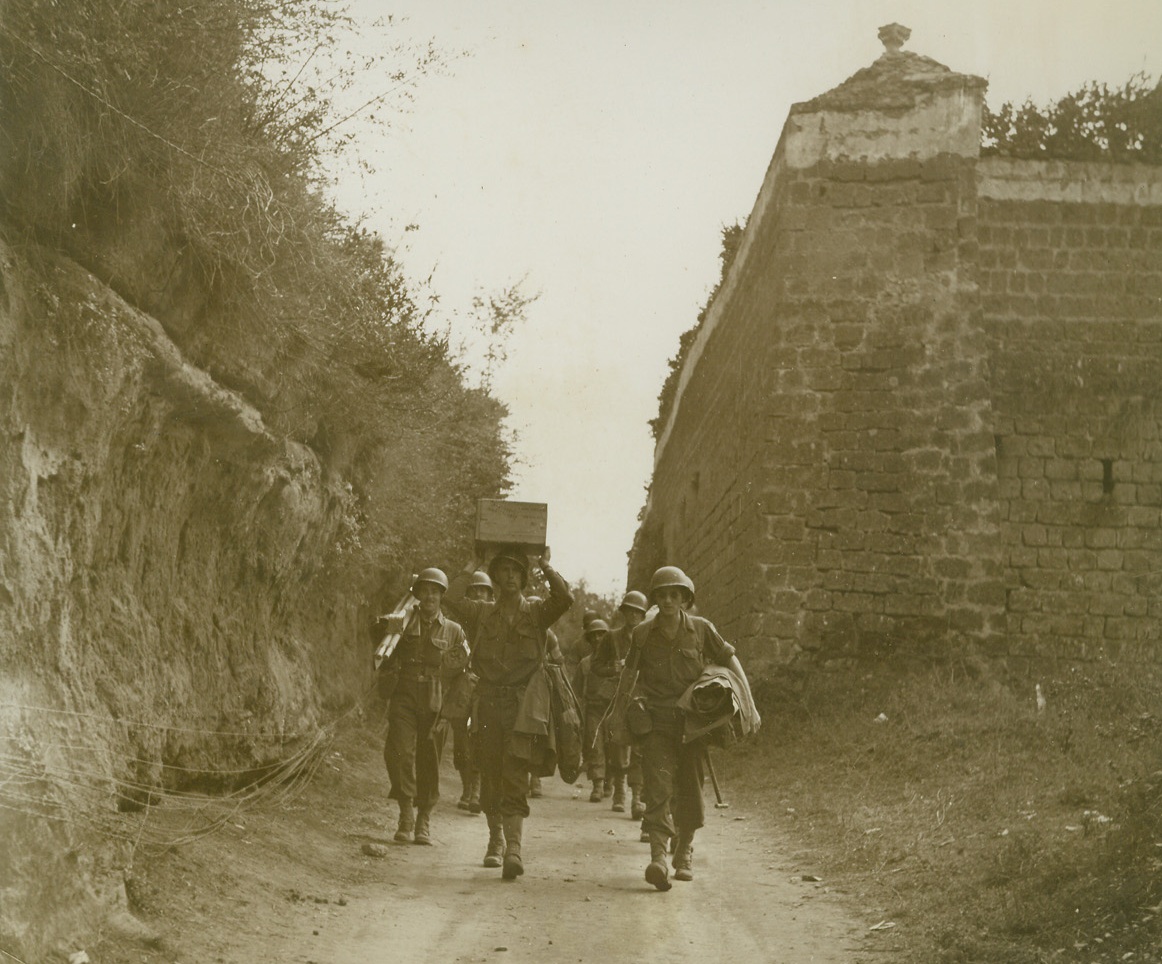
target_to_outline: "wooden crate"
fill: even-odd
[[[539,556],[544,553],[547,542],[547,504],[505,500],[479,499],[477,506],[477,517],[475,538],[477,553],[488,559],[502,543],[518,545],[531,556]]]

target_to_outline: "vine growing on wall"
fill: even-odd
[[[656,441],[665,425],[674,402],[682,368],[699,331],[704,323],[715,298],[721,289],[739,250],[745,225],[736,221],[733,225],[723,226],[721,232],[720,277],[699,314],[695,324],[680,335],[678,349],[668,362],[668,372],[658,397],[659,404],[658,415],[649,422],[652,435]]]

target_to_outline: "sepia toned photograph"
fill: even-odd
[[[1147,964],[1162,961],[1162,4],[1068,0],[692,0],[565,3],[505,0],[0,0],[0,964],[358,964],[683,961],[776,964]]]

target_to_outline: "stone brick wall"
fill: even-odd
[[[1158,650],[1162,591],[1162,170],[1087,164],[1013,162],[990,159],[980,163],[980,287],[992,357],[992,390],[1007,594],[1006,648],[1011,655],[1055,655],[1084,660],[1103,652],[1115,658],[1153,658]]]
[[[756,564],[766,542],[766,521],[759,496],[766,483],[767,400],[770,392],[769,375],[761,354],[766,352],[768,321],[760,301],[745,293],[742,309],[708,344],[699,365],[693,369],[683,395],[683,418],[674,424],[672,444],[661,449],[651,485],[650,503],[631,557],[629,587],[645,589],[654,568],[677,561],[696,581],[698,609],[734,641],[748,641],[761,636],[765,610],[761,568]]]
[[[1100,165],[1050,166],[979,158],[979,117],[984,84],[915,55],[891,51],[842,86],[792,111],[743,236],[740,251],[684,363],[675,404],[659,436],[650,494],[631,558],[630,585],[642,585],[657,564],[678,564],[696,580],[699,607],[758,666],[808,650],[830,656],[877,656],[899,648],[940,653],[973,641],[998,654],[1089,656],[1102,647],[1140,652],[1158,639],[1158,609],[1150,594],[1162,585],[1160,394],[1162,367],[1162,172]]]

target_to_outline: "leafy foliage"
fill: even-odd
[[[517,330],[527,319],[528,309],[540,296],[540,292],[527,294],[524,287],[526,279],[522,278],[502,289],[488,293],[479,290],[472,298],[471,331],[458,345],[457,352],[460,356],[470,356],[480,360],[469,366],[471,374],[484,389],[489,389],[497,369],[507,360],[509,342]]]
[[[11,215],[42,240],[57,240],[122,224],[136,211],[135,197],[140,191],[203,270],[213,277],[233,273],[270,293],[281,259],[309,258],[326,206],[308,195],[320,185],[323,160],[344,150],[353,135],[344,118],[333,117],[344,92],[374,68],[388,86],[378,98],[413,83],[437,58],[431,49],[415,52],[411,72],[386,65],[402,56],[399,45],[369,62],[335,61],[339,46],[355,25],[339,6],[310,0],[194,0],[182,4],[81,0],[65,5],[46,0],[7,3],[0,33],[0,60],[9,79],[1,106],[6,140],[4,183]],[[312,65],[334,64],[336,72],[321,78]]]
[[[1019,106],[1007,101],[994,114],[986,105],[982,125],[982,141],[985,152],[1017,157],[1152,163],[1162,163],[1162,87],[1154,86],[1147,75],[1138,72],[1124,86],[1112,88],[1103,83],[1091,82],[1053,104],[1039,107],[1030,100]]]
[[[273,430],[314,447],[332,479],[350,487],[339,547],[350,566],[392,567],[430,543],[469,538],[474,499],[504,493],[510,454],[501,424],[506,410],[485,391],[466,384],[461,363],[429,322],[435,301],[407,281],[382,240],[341,214],[327,198],[328,167],[353,146],[353,119],[385,124],[406,107],[420,78],[443,63],[433,46],[395,42],[391,20],[375,26],[377,52],[360,58],[350,48],[369,31],[340,5],[318,0],[133,0],[12,0],[0,22],[0,194],[9,232],[65,250],[162,322],[189,359],[256,404]],[[496,326],[524,305],[502,300],[492,313]]]
[[[713,302],[726,278],[741,243],[744,225],[737,223],[722,228],[722,249],[719,256],[721,264],[720,278],[697,317],[696,324],[680,335],[678,351],[668,362],[669,370],[659,395],[659,409],[657,417],[650,421],[651,434],[656,440],[664,427],[675,398],[682,367]]]

